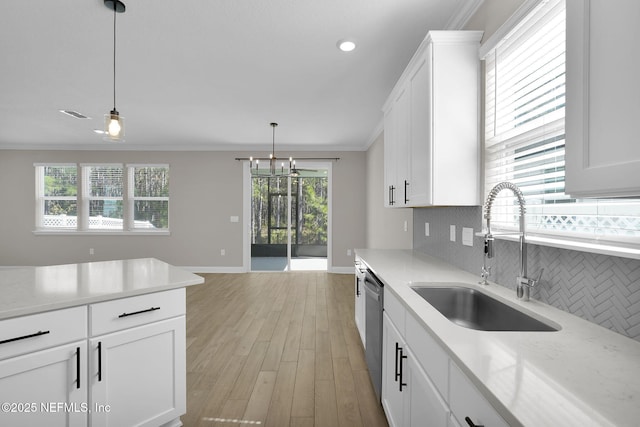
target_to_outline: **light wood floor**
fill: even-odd
[[[205,284],[187,287],[187,413],[182,418],[185,426],[220,426],[239,427],[257,425],[280,427],[295,426],[364,427],[387,426],[382,408],[376,400],[366,366],[363,350],[354,321],[353,275],[341,275],[322,272],[292,272],[286,273],[204,274]]]

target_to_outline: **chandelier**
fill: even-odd
[[[278,125],[278,123],[273,122],[269,124],[272,128],[272,150],[269,156],[269,158],[249,157],[251,175],[265,177],[296,177],[300,175],[295,165],[295,160],[290,156],[288,160],[288,166],[283,160],[278,167],[278,159],[275,153],[275,130]],[[269,169],[260,169],[260,160],[269,160]]]

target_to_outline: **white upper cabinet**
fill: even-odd
[[[637,128],[640,111],[640,71],[640,28],[637,23],[640,16],[640,3],[636,0],[573,0],[567,2],[567,57],[566,152],[565,192],[576,197],[640,196],[640,139]]]
[[[447,205],[481,205],[479,186],[479,68],[478,49],[482,31],[431,31],[420,46],[387,100],[383,108],[385,115],[385,206],[404,207]]]

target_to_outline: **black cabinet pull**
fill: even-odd
[[[99,342],[97,347],[98,353],[98,381],[100,382],[102,378],[102,354],[101,356],[102,351],[102,347],[101,342]]]
[[[403,354],[403,350],[404,349],[400,348],[400,352],[399,369],[399,374],[400,378],[399,385],[399,391],[402,392],[403,387],[407,387],[407,384],[403,382],[403,365],[402,361],[403,359],[407,359],[407,356]]]
[[[408,198],[407,197],[407,187],[409,184],[407,180],[405,180],[404,183],[404,202],[405,204],[409,202]]]
[[[76,383],[76,388],[80,390],[81,385],[80,374],[81,369],[80,366],[80,347],[76,347],[76,378],[77,376]]]
[[[477,425],[467,416],[466,418],[465,416],[465,420],[469,426],[470,427],[485,427],[482,425]]]
[[[159,307],[151,307],[151,308],[134,312],[128,313],[125,312],[118,316],[120,318],[126,317],[130,316],[144,313],[153,311],[158,310],[161,308]]]
[[[17,341],[26,339],[43,335],[49,334],[51,332],[48,330],[46,331],[39,331],[35,333],[22,336],[8,339],[0,341],[0,345],[3,344]]]
[[[356,296],[360,296],[361,295],[360,288],[359,283],[360,285],[360,280],[357,276],[356,279]]]
[[[394,205],[395,204],[394,195],[395,186],[391,185],[389,188],[390,193],[389,202],[390,205]]]
[[[395,348],[395,377],[394,381],[397,382],[401,375],[398,369],[398,353],[400,349],[399,345],[396,341]]]

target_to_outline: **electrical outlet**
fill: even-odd
[[[454,225],[450,225],[450,241],[455,242],[456,240],[456,226]]]
[[[431,236],[430,235],[430,230],[429,223],[427,222],[425,222],[425,237]]]
[[[230,222],[233,223],[238,223],[239,221],[239,217],[237,216],[230,216]]]
[[[221,256],[225,256],[226,255],[226,251],[225,249],[221,249],[220,252]]]
[[[347,256],[352,256],[352,251],[351,249],[347,249]]]
[[[404,221],[404,225],[403,227],[405,232],[409,231],[408,230],[408,221],[406,220]]]
[[[471,228],[463,227],[462,232],[462,244],[468,246],[473,246],[473,228]]]
[[[94,248],[89,248],[89,255],[93,256],[94,254]]]

